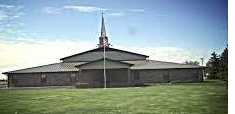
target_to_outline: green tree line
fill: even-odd
[[[210,79],[218,79],[226,81],[228,80],[228,48],[226,47],[221,54],[218,54],[215,52],[212,53],[210,58],[208,62],[206,64],[207,68],[206,71],[208,74],[207,78]]]

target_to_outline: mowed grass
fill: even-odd
[[[225,83],[220,81],[207,81],[202,83],[162,84],[153,86],[143,87],[115,88],[101,89],[103,88],[89,89],[68,89],[64,88],[56,89],[30,89],[4,90],[0,90],[0,114],[227,114],[227,91]]]

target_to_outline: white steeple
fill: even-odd
[[[99,42],[98,46],[101,47],[105,47],[103,46],[108,47],[109,47],[110,44],[108,42],[108,37],[106,35],[105,23],[104,22],[103,12],[102,11],[102,16],[101,29],[101,34],[99,38]]]
[[[102,19],[101,32],[101,37],[106,37],[106,33],[104,21],[103,12],[102,14]]]

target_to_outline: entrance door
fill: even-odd
[[[106,71],[107,83],[107,87],[113,87],[126,86],[124,85],[128,84],[128,70],[126,69],[110,69]]]
[[[79,77],[79,82],[84,83],[89,83],[90,86],[91,84],[91,87],[104,87],[104,70],[102,69],[90,69],[88,70],[82,70],[81,75]],[[116,87],[120,86],[124,86],[124,85],[128,84],[128,69],[107,69],[106,72],[106,86],[108,87],[112,87],[116,86]]]

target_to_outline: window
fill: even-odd
[[[136,71],[134,73],[134,80],[139,80],[140,78],[139,73],[140,72]]]
[[[14,79],[13,76],[10,76],[9,79],[9,84],[15,86],[13,85],[17,84],[17,80]]]
[[[43,74],[41,76],[41,82],[46,82],[47,80],[46,81],[46,76],[47,75]]]
[[[76,78],[76,74],[75,73],[71,73],[70,78],[71,83],[72,82],[75,81]]]
[[[170,82],[170,78],[169,74],[164,74],[163,77],[164,82],[168,82],[166,83]]]

